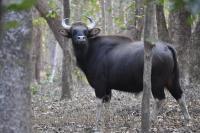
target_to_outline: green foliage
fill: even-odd
[[[8,22],[3,25],[5,26],[3,26],[5,30],[7,30],[19,27],[20,25],[20,23],[18,21],[14,20],[12,21],[8,21]]]
[[[185,3],[183,0],[169,0],[170,6],[169,8],[171,9],[169,10],[173,10],[171,11],[179,9],[183,7],[184,7]]]
[[[55,1],[53,0],[48,0],[48,6],[52,9],[57,9],[57,5]]]
[[[188,17],[187,19],[187,23],[191,25],[195,24],[198,19],[198,15],[190,15],[189,19]]]
[[[49,71],[47,71],[46,74],[47,79],[49,79],[51,75],[51,72]]]
[[[32,84],[30,88],[32,96],[33,95],[35,95],[38,91],[39,90],[39,86],[36,84]]]
[[[14,3],[7,6],[6,9],[13,11],[20,11],[30,9],[33,5],[34,7],[34,5],[36,2],[36,0],[22,0],[22,2],[20,3]]]
[[[53,0],[49,0],[48,3],[48,5],[50,8],[51,9],[46,16],[48,18],[56,18],[58,15],[59,8],[57,6],[56,2]]]
[[[175,11],[179,9],[184,8],[190,12],[191,14],[196,15],[200,13],[200,0],[156,0],[156,4],[163,4],[164,6],[164,3],[167,3],[168,7],[170,11]]]
[[[127,10],[125,11],[130,10],[134,12],[135,8],[135,1],[131,3],[126,9]]]
[[[1,7],[3,8],[3,10],[7,11],[5,10],[12,11],[18,11],[18,12],[20,11],[27,10],[31,8],[35,5],[36,1],[37,0],[21,0],[21,2],[17,2],[9,4],[9,5]],[[10,21],[4,24],[4,26],[3,26],[5,30],[10,30],[8,29],[16,28],[20,26],[20,22],[19,22],[15,20],[11,21]]]
[[[127,18],[127,24],[130,25],[131,24],[132,26],[135,22],[136,12],[135,11],[136,9],[135,5],[135,1],[134,1],[130,3],[125,10]],[[138,17],[140,17],[139,14]]]
[[[115,17],[114,19],[114,23],[118,26],[117,27],[123,28],[122,29],[126,28],[125,23],[124,25],[124,20],[123,16],[118,16],[120,17]]]
[[[193,15],[200,14],[200,0],[184,0],[188,2],[186,2],[186,7]]]
[[[87,7],[83,9],[82,19],[85,21],[87,21],[87,17],[86,19],[85,16],[95,16],[97,12],[101,11],[100,10],[100,7],[98,1],[96,0],[90,0]]]
[[[156,4],[164,4],[165,0],[155,0]]]
[[[90,1],[92,5],[96,5],[97,1],[98,0],[90,0]]]
[[[169,0],[171,7],[170,5],[171,10],[175,10],[179,9],[184,8],[194,15],[196,15],[200,13],[200,0]]]
[[[112,8],[109,8],[108,11],[110,14],[112,12]]]
[[[48,14],[45,16],[48,18],[56,18],[58,15],[56,11],[52,10],[50,10]]]
[[[33,26],[37,26],[46,25],[47,24],[46,20],[42,17],[38,17],[38,18],[33,19],[32,24],[33,22]]]
[[[156,3],[159,4],[163,4],[164,6],[164,11],[167,17],[169,13],[170,12],[177,11],[177,10],[185,8],[183,9],[185,9],[191,13],[191,14],[190,18],[189,16],[187,20],[188,24],[191,24],[192,25],[195,21],[200,13],[200,0],[156,0]]]

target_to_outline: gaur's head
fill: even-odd
[[[90,22],[90,23],[91,24],[87,25],[81,22],[77,22],[72,24],[73,25],[67,25],[65,22],[66,19],[63,19],[62,22],[63,29],[59,31],[61,34],[62,35],[65,37],[71,38],[73,43],[74,47],[83,47],[87,45],[88,39],[89,38],[97,36],[99,34],[100,30],[99,28],[95,28],[95,21],[94,21],[90,18],[88,16],[88,18]]]

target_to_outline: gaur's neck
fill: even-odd
[[[87,49],[81,48],[74,48],[74,51],[77,62],[77,66],[84,72],[86,71],[86,66],[87,60],[86,55],[87,57]]]

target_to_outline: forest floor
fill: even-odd
[[[74,90],[72,92],[72,100],[64,100],[60,101],[61,89],[57,82],[52,84],[42,84],[35,93],[32,97],[32,110],[33,114],[32,119],[33,127],[33,133],[91,133],[95,126],[96,107],[95,96],[93,89],[87,85],[76,85]],[[163,106],[162,113],[157,116],[157,122],[153,123],[151,127],[151,132],[156,133],[191,133],[195,132],[200,133],[200,86],[187,87],[185,90],[187,104],[188,106],[189,112],[192,118],[190,124],[186,125],[184,122],[183,116],[178,105],[174,99],[167,93],[167,97],[165,101],[165,105]],[[111,100],[110,111],[110,119],[107,123],[102,126],[103,127],[102,131],[106,133],[137,133],[140,131],[141,119],[141,95],[136,97],[132,94],[117,91],[113,91],[113,96]]]

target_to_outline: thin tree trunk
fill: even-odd
[[[123,13],[124,15],[123,9],[123,5],[122,7],[123,0],[117,0],[119,1],[114,1],[112,6],[114,7],[113,10],[113,18],[115,21],[120,18],[122,22],[123,21],[125,21],[121,19],[124,19],[120,16],[124,16]],[[115,28],[113,29],[114,31],[114,33],[120,33],[122,31],[121,28],[121,26],[120,28],[116,22],[114,22],[113,25]]]
[[[40,83],[40,79],[41,65],[41,51],[42,45],[41,47],[42,43],[42,33],[41,26],[39,25],[34,25],[33,29],[33,33],[32,38],[33,46],[31,50],[31,55],[32,63],[31,68],[32,66],[32,82],[35,82]],[[33,10],[32,8],[32,18],[34,19],[39,17],[40,16],[38,11],[34,8]]]
[[[47,2],[42,0],[37,0],[36,7],[36,8],[39,12],[42,17],[44,17],[44,19],[46,19],[48,24],[52,31],[56,39],[61,47],[62,49],[64,45],[64,38],[61,36],[60,35],[58,31],[60,30],[58,29],[62,29],[61,24],[61,16],[58,15],[54,18],[47,17],[47,15],[51,9],[48,6]]]
[[[30,89],[31,73],[31,69],[30,64],[31,66],[30,57],[31,45],[32,33],[31,35],[32,27],[32,19],[30,10],[26,10],[18,12],[8,11],[3,13],[2,24],[5,24],[12,21],[16,21],[20,23],[19,27],[8,29],[2,29],[2,37],[0,41],[0,100],[0,133],[31,133],[31,104],[30,97],[31,99]],[[17,1],[12,0],[13,3]],[[8,1],[4,1],[4,5],[5,3]]]
[[[0,0],[0,8],[1,6],[0,11],[0,19],[1,21],[2,13],[2,0]]]
[[[167,27],[164,13],[164,9],[163,5],[159,4],[157,4],[156,7],[156,16],[157,24],[158,38],[159,40],[164,41],[170,43],[171,43],[171,38],[170,40],[169,33]]]
[[[71,63],[71,61],[69,62],[67,61],[70,60],[68,55],[70,55],[69,50],[68,52],[67,46],[65,42],[63,37],[58,33],[59,29],[62,29],[61,24],[61,16],[57,15],[55,18],[51,18],[47,17],[47,15],[51,9],[48,6],[47,2],[42,0],[37,0],[36,7],[39,12],[40,12],[41,16],[45,18],[46,19],[49,26],[54,34],[55,37],[61,47],[63,51],[63,57],[62,78],[62,94],[61,99],[66,98],[70,99],[71,97],[71,95],[70,90],[72,89],[70,85],[71,84],[66,82],[69,82],[71,79],[71,71],[68,70],[71,70],[67,67],[70,67],[66,64],[69,63]]]
[[[32,35],[33,33],[32,37],[32,41],[33,45],[31,51],[31,64],[32,62],[31,66],[31,70],[32,74],[30,75],[32,75],[31,80],[32,83],[36,83],[37,81],[36,80],[35,71],[36,57],[36,48],[34,44],[34,42],[36,34],[36,31],[33,26],[33,31]]]
[[[101,17],[102,15],[101,21],[102,19],[102,33],[105,34],[106,30],[105,32],[106,28],[105,19],[105,1],[104,0],[100,0],[101,8],[101,15],[102,13]]]
[[[63,56],[62,69],[63,67],[62,75],[63,73],[62,78],[62,88],[64,88],[66,86],[70,87],[67,89],[62,89],[62,94],[61,99],[63,99],[67,97],[67,98],[71,98],[70,90],[72,89],[72,84],[73,86],[71,71],[72,73],[72,56],[71,52],[72,50],[70,49],[69,40],[68,38],[64,38],[64,42],[65,46],[64,44],[62,51],[63,49]],[[69,0],[64,0],[63,3],[64,14],[64,18],[66,18],[70,18],[70,7]],[[68,19],[68,23],[69,23],[69,19]]]
[[[83,2],[85,1],[81,0],[74,0],[72,1],[73,3],[76,7],[75,6],[73,13],[74,11],[74,14],[73,17],[74,15],[73,20],[76,21],[81,21],[81,19],[83,11]],[[63,4],[65,1],[66,0],[63,0]]]
[[[118,16],[123,23],[125,18],[124,17],[125,12],[124,11],[124,2],[123,4],[124,0],[119,0],[119,8],[117,9],[118,11]],[[121,29],[120,28],[120,30],[121,30]]]
[[[153,19],[154,23],[153,24],[152,29],[151,32],[152,30],[151,34],[154,40],[157,41],[158,39],[158,33],[157,26],[156,13],[156,5],[155,3],[155,8],[154,8],[152,13],[153,17],[152,15]]]
[[[200,82],[200,68],[199,70],[200,66],[200,51],[199,53],[200,49],[200,17],[197,23],[194,31],[192,35],[192,41],[191,45],[192,44],[190,48],[190,57],[193,57],[191,58],[190,59],[190,75],[191,73],[190,77],[192,82],[196,84],[199,84]]]
[[[187,21],[190,16],[190,13],[184,9],[179,9],[179,10],[175,12],[171,12],[169,16],[169,25],[170,37],[172,40],[173,44],[174,44],[177,51],[178,59],[180,66],[179,65],[180,71],[180,73],[181,85],[185,85],[184,86],[189,84],[189,61],[189,48],[189,43],[191,35],[191,26]]]
[[[136,13],[135,13],[137,17],[136,18],[136,25],[137,33],[135,39],[136,40],[141,40],[142,36],[142,33],[144,25],[144,16],[143,18],[144,14],[144,1],[142,0],[136,0]]]
[[[113,29],[113,24],[112,9],[112,0],[105,0],[105,7],[106,15],[105,13],[106,23],[106,30],[108,34],[111,34]]]
[[[135,5],[133,6],[132,4],[131,8],[130,6],[127,14],[127,19],[126,17],[127,23],[126,22],[127,33],[126,33],[128,37],[129,35],[131,39],[135,41],[139,40],[138,39],[138,35],[137,34],[139,33],[136,28],[136,17],[137,19],[135,12]],[[133,2],[135,2],[134,0]]]
[[[41,45],[42,40],[41,36],[42,38],[42,32],[40,28],[41,27],[36,27],[36,34],[35,32],[36,35],[34,43],[35,42],[34,44],[36,48],[35,55],[36,60],[35,65],[35,78],[38,84],[39,82],[40,84],[41,77],[40,79],[41,67],[41,47],[42,43]]]
[[[41,64],[41,40],[42,42],[41,38],[42,34],[41,35],[41,30],[39,26],[35,26],[34,28],[33,26],[33,37],[32,42],[33,40],[33,46],[31,51],[32,65],[31,64],[32,70],[32,82],[35,82],[40,83],[40,70],[41,66],[40,68]]]
[[[57,61],[58,45],[56,42],[55,46],[55,50],[54,48],[52,55],[52,58],[51,65],[52,63],[51,68],[51,75],[49,79],[49,82],[52,83],[54,79],[56,71]]]
[[[153,14],[151,14],[155,12],[155,9],[154,0],[148,0],[145,14],[144,39],[144,63],[143,80],[143,90],[142,107],[142,120],[141,129],[142,133],[149,133],[150,127],[150,103],[151,85],[151,78],[152,60],[152,49],[154,46],[154,42],[150,42],[151,39],[152,41],[152,36],[151,34],[152,28],[151,28],[155,22],[154,21]]]

